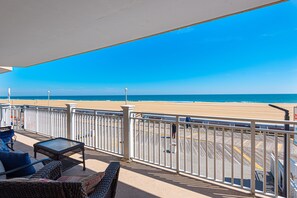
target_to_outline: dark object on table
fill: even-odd
[[[9,126],[5,127],[0,127],[0,139],[2,139],[4,143],[8,146],[9,149],[13,150],[13,146],[16,139],[16,137],[14,131],[11,127],[12,126]]]
[[[64,138],[55,138],[57,139],[53,139],[45,141],[39,142],[33,145],[34,147],[34,157],[36,158],[36,153],[41,153],[49,157],[54,160],[58,160],[62,162],[63,166],[63,171],[67,170],[70,167],[66,165],[70,162],[76,164],[83,163],[83,170],[85,170],[85,162],[84,147],[84,143]],[[70,158],[71,154],[82,152],[83,161],[80,161]]]
[[[37,180],[35,181],[23,181],[19,182],[11,181],[0,181],[0,192],[1,198],[22,198],[24,197],[37,198],[41,197],[46,198],[56,197],[58,198],[62,197],[69,198],[79,198],[83,197],[98,198],[111,198],[115,197],[118,179],[120,167],[120,162],[111,162],[105,171],[105,175],[96,187],[94,191],[87,197],[82,190],[81,183],[77,182],[42,182]],[[43,178],[55,180],[61,176],[61,163],[56,161],[55,161],[45,166],[49,166],[53,165],[53,169],[55,173],[59,173],[59,175],[54,174],[52,175],[50,174],[51,171],[48,171],[49,173],[44,173],[39,174],[40,170],[29,179]]]

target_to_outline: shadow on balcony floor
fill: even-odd
[[[130,163],[121,161],[121,168],[117,193],[117,197],[216,197],[220,198],[235,197],[253,197],[248,194],[238,191],[210,183],[180,175],[166,171],[136,162],[130,162]],[[87,171],[83,171],[81,165],[76,166],[63,173],[65,175],[87,175],[93,172],[104,170],[110,161],[120,161],[121,158],[93,150],[87,149],[85,154]],[[21,150],[30,153],[33,157],[33,150],[32,145],[37,142],[49,139],[37,134],[24,131],[17,131],[17,141],[15,145],[16,150]],[[46,156],[38,154],[37,158],[42,158]],[[81,156],[75,153],[74,157],[81,158]]]

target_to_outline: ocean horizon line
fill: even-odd
[[[135,102],[181,102],[185,103],[190,102],[228,102],[251,103],[297,103],[297,94],[177,94],[159,95],[155,94],[153,95],[128,95],[128,101]],[[51,95],[49,100],[66,100],[89,101],[125,101],[125,95],[63,95]],[[48,100],[48,96],[11,96],[11,100]],[[1,96],[0,99],[7,99],[7,96]]]

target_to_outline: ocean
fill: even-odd
[[[190,95],[128,95],[128,101],[161,101],[182,102],[230,102],[253,103],[297,103],[297,94],[194,94]],[[125,95],[84,95],[82,96],[51,96],[50,99],[53,100],[69,100],[90,101],[97,101],[95,100],[104,101],[125,101]],[[32,100],[48,100],[47,96],[12,96],[11,99]],[[7,97],[2,96],[0,99],[6,99]]]

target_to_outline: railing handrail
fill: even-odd
[[[189,114],[176,114],[166,113],[140,112],[134,112],[132,113],[140,114],[159,115],[164,116],[168,116],[177,117],[175,116],[183,117],[187,117],[204,119],[219,120],[225,121],[223,120],[232,121],[240,121],[247,122],[266,123],[285,124],[297,125],[297,121],[293,121],[277,120],[262,119],[246,118],[230,117],[226,117],[208,116],[200,116]]]
[[[118,111],[114,110],[116,111],[110,110],[105,110],[99,109],[95,109],[81,108],[73,108],[73,110],[78,110],[85,111],[83,110],[87,111],[100,112],[118,113],[122,113],[120,114],[124,113],[122,111]]]

